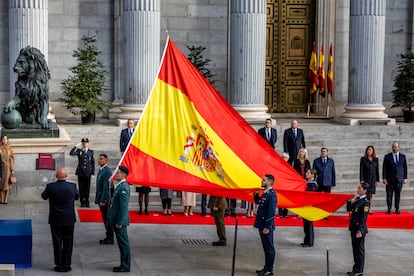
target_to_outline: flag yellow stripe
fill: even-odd
[[[158,79],[147,103],[146,110],[151,113],[141,118],[136,131],[130,143],[145,153],[174,167],[218,185],[228,188],[259,188],[261,178],[234,153],[214,131],[197,111],[187,96],[176,88]],[[206,137],[213,143],[211,147],[215,157],[210,159],[210,163],[203,163],[202,152],[196,149],[203,146]],[[200,133],[200,145],[196,144],[197,138]],[[210,165],[201,167],[200,164]],[[217,116],[217,120],[222,119]],[[232,122],[222,122],[230,124]]]
[[[302,217],[306,217],[307,220],[311,221],[315,221],[320,220],[331,215],[331,213],[319,208],[311,206],[303,206],[305,207],[295,208],[288,208],[289,210]]]

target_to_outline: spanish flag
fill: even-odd
[[[329,93],[332,97],[333,91],[333,71],[332,73],[333,57],[332,44],[331,42],[330,47],[328,61],[327,77],[328,77],[327,83],[328,95]]]
[[[319,60],[319,67],[318,71],[319,83],[319,92],[321,95],[321,96],[325,97],[325,83],[326,75],[325,77],[324,59],[324,44],[322,43],[320,55]]]
[[[119,164],[129,168],[128,183],[228,197],[253,201],[253,192],[260,189],[262,177],[266,174],[272,174],[276,177],[274,187],[278,195],[278,206],[291,209],[298,214],[311,220],[320,219],[327,216],[343,205],[348,197],[344,195],[330,195],[326,196],[321,193],[313,193],[305,192],[305,182],[232,107],[210,84],[198,71],[169,38],[166,47],[157,78],[135,131]]]
[[[314,41],[309,65],[308,76],[309,82],[310,94],[312,94],[316,92],[318,88],[318,80],[317,63],[316,46]]]

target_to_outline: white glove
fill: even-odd
[[[91,179],[94,179],[94,175],[91,175]]]
[[[81,148],[82,144],[83,143],[78,143],[78,145],[77,143],[75,147],[79,149]]]

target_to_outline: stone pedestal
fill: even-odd
[[[52,153],[53,158],[55,161],[55,168],[61,167],[65,167],[65,154],[66,148],[71,142],[71,140],[67,133],[63,128],[59,128],[59,137],[53,138],[10,138],[9,140],[14,152],[15,160],[15,173],[18,180],[17,186],[13,185],[11,189],[10,201],[42,201],[40,195],[47,183],[54,181],[56,172],[53,170],[36,170],[36,159],[39,158],[39,153]]]

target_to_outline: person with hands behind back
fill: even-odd
[[[347,211],[350,212],[350,219],[349,228],[351,235],[352,246],[354,263],[352,271],[347,273],[348,275],[355,276],[363,274],[365,254],[365,237],[368,232],[366,222],[369,210],[369,200],[367,197],[367,192],[369,188],[369,183],[363,183],[359,185],[357,191],[357,196],[347,202]]]

